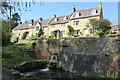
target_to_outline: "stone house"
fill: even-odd
[[[89,20],[94,18],[95,19],[102,19],[103,17],[102,7],[102,3],[100,3],[97,7],[93,8],[91,8],[83,10],[76,10],[76,9],[73,5],[72,12],[72,13],[68,15],[60,16],[58,16],[54,15],[54,17],[50,19],[45,19],[44,21],[41,17],[38,22],[31,26],[31,24],[29,23],[24,23],[19,25],[15,28],[12,31],[12,33],[21,39],[22,34],[27,31],[28,31],[28,35],[27,34],[26,38],[29,37],[28,38],[32,37],[32,36],[37,34],[40,27],[42,27],[44,34],[44,36],[48,38],[50,36],[54,34],[55,37],[58,38],[61,36],[64,37],[68,37],[68,30],[67,26],[69,25],[73,27],[74,31],[74,33],[73,31],[74,35],[79,35],[83,34],[81,35],[85,37],[88,35],[93,35],[95,32],[93,28],[89,25]]]
[[[111,33],[113,33],[120,34],[120,25],[111,25]]]

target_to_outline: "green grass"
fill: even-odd
[[[2,47],[3,52],[2,50],[2,64],[3,76],[5,72],[8,68],[14,68],[12,67],[16,66],[25,61],[32,60],[24,57],[25,55],[26,50],[31,47],[31,46],[34,41],[26,40],[20,40],[19,42],[15,44],[12,44]]]

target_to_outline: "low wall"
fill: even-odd
[[[110,74],[112,72],[116,72],[120,71],[120,37],[109,37],[107,38],[98,38],[100,39],[92,38],[73,38],[55,39],[50,39],[46,40],[42,39],[38,40],[38,41],[35,47],[35,52],[39,58],[47,58],[52,54],[57,54],[57,59],[60,67],[62,67],[66,70],[73,72],[77,72],[83,74],[90,73],[94,73],[99,75],[102,74],[107,75],[108,73]]]

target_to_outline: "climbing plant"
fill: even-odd
[[[68,34],[69,36],[73,36],[74,34],[73,35],[74,30],[72,26],[69,25],[67,26],[68,30]]]
[[[22,39],[26,39],[28,33],[29,35],[29,32],[24,32],[22,36]]]
[[[38,32],[37,36],[39,37],[44,34],[42,27],[41,27]]]

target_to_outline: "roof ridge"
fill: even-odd
[[[96,7],[92,8],[88,8],[80,10],[78,10],[75,12],[79,11],[83,11],[93,9],[98,8],[99,7]]]

